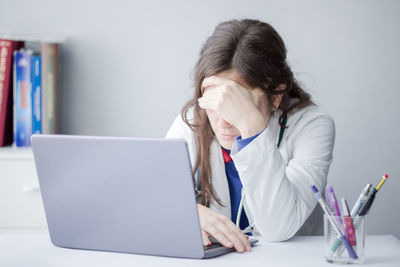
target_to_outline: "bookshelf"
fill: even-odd
[[[11,146],[7,146],[5,147],[1,147],[0,150],[0,160],[33,160],[33,155],[32,150],[30,147],[22,148],[18,148]]]
[[[46,230],[47,226],[36,171],[32,150],[29,146],[25,147],[16,147],[15,142],[11,145],[0,147],[0,232],[31,231]],[[50,100],[45,98],[45,88],[41,93],[41,117],[43,121],[41,121],[42,129],[43,133],[58,133],[58,103],[59,79],[59,67],[60,63],[58,50],[60,45],[66,41],[65,37],[61,36],[37,36],[0,34],[0,39],[24,42],[24,47],[40,54],[44,61],[44,47],[48,45],[56,48],[54,64],[54,99],[51,99],[52,103],[54,125],[44,121],[47,112],[44,106],[45,100],[48,105]],[[41,79],[44,87],[46,81],[44,77],[46,74],[42,70]],[[13,128],[15,122],[13,120]]]
[[[0,33],[0,39],[4,39],[18,41],[29,42],[48,43],[54,43],[61,44],[66,42],[66,40],[65,36],[56,36],[58,35],[50,36],[46,36],[44,35],[40,36],[36,36],[20,34],[21,35],[8,34]]]

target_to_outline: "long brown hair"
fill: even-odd
[[[278,122],[282,125],[283,117],[289,113],[312,104],[310,97],[299,85],[294,78],[291,70],[286,61],[286,50],[283,40],[271,25],[257,20],[243,19],[245,20],[232,20],[221,23],[215,29],[202,48],[195,68],[194,87],[194,96],[183,107],[181,113],[182,118],[195,134],[195,140],[197,151],[196,161],[194,165],[193,176],[199,169],[199,178],[201,190],[201,204],[209,207],[212,201],[216,201],[219,205],[223,205],[217,195],[211,182],[210,147],[214,138],[214,134],[205,111],[199,107],[197,99],[202,96],[201,85],[205,78],[233,68],[242,75],[249,86],[261,88],[266,94],[269,102],[274,94],[282,94],[282,99],[279,108],[282,112]],[[193,120],[188,119],[188,111],[193,108]],[[287,85],[284,90],[276,90],[279,84]],[[291,98],[299,99],[295,103],[289,106]]]

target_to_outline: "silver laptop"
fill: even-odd
[[[47,222],[52,243],[56,246],[70,248],[191,258],[211,258],[234,250],[214,243],[210,248],[203,247],[198,216],[189,156],[186,143],[183,139],[129,138],[61,135],[33,135],[31,141]],[[256,243],[255,238],[251,243]]]

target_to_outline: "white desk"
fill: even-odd
[[[325,262],[323,241],[322,237],[296,237],[286,242],[272,243],[260,241],[259,245],[253,248],[251,252],[242,254],[232,253],[208,260],[197,260],[150,256],[118,253],[101,252],[59,248],[52,245],[46,232],[38,233],[0,233],[0,266],[8,266],[51,267],[108,266],[118,267],[123,266],[194,266],[252,266],[305,266],[309,267],[336,266]],[[366,240],[365,261],[363,265],[372,266],[400,266],[400,241],[392,236],[368,236]]]

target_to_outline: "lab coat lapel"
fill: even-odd
[[[277,143],[279,138],[280,128],[279,122],[279,118],[281,114],[281,112],[276,112],[275,114],[270,117],[268,124],[268,129],[270,132],[274,140],[276,140],[276,145]]]

